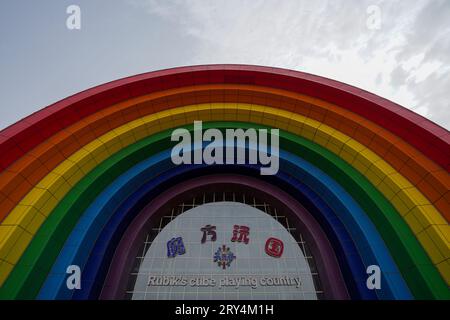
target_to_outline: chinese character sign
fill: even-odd
[[[282,241],[276,238],[270,237],[272,238],[267,239],[265,246],[265,252],[270,256],[278,258],[281,257],[282,253],[283,253],[284,245]]]
[[[216,241],[217,236],[216,233],[216,226],[213,226],[208,224],[200,229],[203,233],[203,235],[201,241],[202,244],[206,242],[207,238],[207,236],[211,236],[210,240],[212,241]]]
[[[249,242],[249,236],[250,228],[246,226],[233,225],[233,232],[231,240],[233,242],[242,242],[246,244],[250,243]]]
[[[178,255],[182,255],[185,254],[186,251],[184,246],[183,241],[181,237],[176,237],[178,238],[173,238],[167,242],[167,256],[170,257],[174,257]]]

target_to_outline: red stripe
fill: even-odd
[[[39,111],[0,132],[0,165],[3,170],[28,151],[62,129],[87,116],[111,105],[128,99],[163,90],[193,85],[210,84],[244,84],[264,86],[286,90],[318,98],[340,106],[380,125],[403,139],[448,171],[450,171],[450,132],[423,117],[390,101],[365,91],[340,82],[305,73],[289,70],[258,66],[236,65],[206,65],[169,69],[137,75],[107,83],[82,92],[62,100]]]

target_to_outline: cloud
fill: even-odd
[[[446,92],[450,85],[450,2],[444,0],[414,1],[298,1],[254,1],[231,0],[223,1],[168,0],[164,1],[149,0],[141,1],[129,0],[132,4],[173,24],[178,32],[192,39],[192,56],[186,58],[185,64],[224,63],[242,63],[275,66],[313,73],[348,83],[390,99],[427,117],[446,128],[450,128],[450,95]],[[367,27],[367,8],[375,4],[380,10],[381,25],[379,30],[372,30]]]

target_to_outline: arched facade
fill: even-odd
[[[276,188],[269,193],[283,194],[309,213],[301,218],[297,216],[297,223],[315,225],[309,232],[327,240],[317,254],[321,261],[331,259],[339,269],[335,284],[329,283],[329,298],[396,299],[448,299],[450,279],[450,192],[450,132],[411,111],[365,91],[331,80],[299,72],[274,68],[239,65],[211,65],[178,68],[148,73],[119,80],[96,87],[67,98],[31,115],[0,133],[0,285],[0,297],[6,299],[77,299],[114,298],[118,295],[108,295],[112,277],[120,277],[114,263],[125,240],[133,234],[130,228],[139,221],[149,203],[157,203],[162,207],[171,200],[171,188],[187,185],[188,181],[202,181],[204,185],[213,184],[208,177],[223,178],[223,174],[243,176],[253,190],[263,190],[262,184]],[[250,165],[174,165],[170,156],[172,129],[183,127],[192,130],[194,120],[202,120],[205,128],[280,128],[280,169],[275,176],[261,176],[257,167]],[[82,290],[68,291],[65,285],[67,265],[80,265],[83,276]],[[382,272],[382,289],[368,291],[366,267],[378,264]]]

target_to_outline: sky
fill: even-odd
[[[139,73],[180,66],[225,63],[250,64],[286,68],[315,74],[347,83],[387,98],[422,115],[449,130],[450,126],[450,0],[318,0],[314,1],[306,0],[119,0],[0,0],[0,130],[32,113],[67,96],[100,84]],[[70,30],[65,23],[70,15],[66,11],[71,4],[80,7],[81,29]]]

